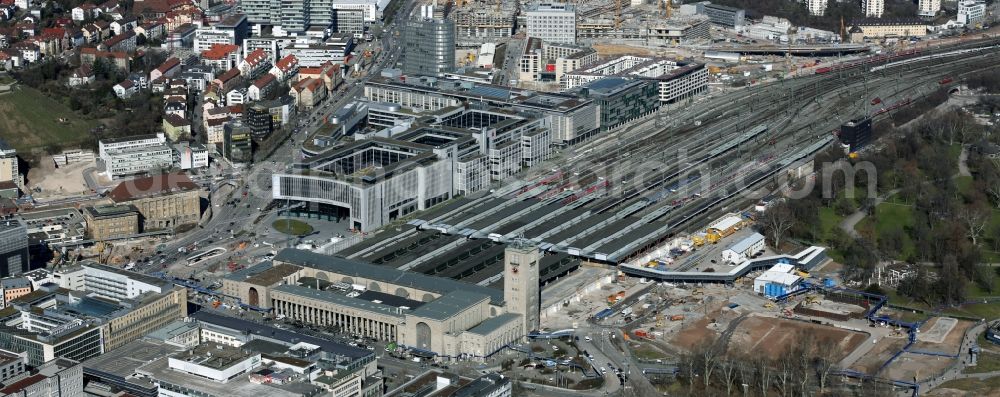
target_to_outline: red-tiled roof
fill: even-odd
[[[45,375],[40,374],[36,374],[26,378],[22,379],[7,386],[0,390],[0,394],[4,395],[13,394],[21,391],[25,389],[30,386],[47,379]]]
[[[164,120],[170,124],[175,127],[190,126],[191,124],[189,121],[175,114],[171,113],[164,116]]]
[[[283,72],[288,72],[292,68],[298,65],[298,61],[296,57],[290,54],[277,61],[276,67]]]
[[[230,44],[213,44],[210,48],[202,52],[202,58],[212,60],[219,60],[223,59],[227,57],[232,53],[239,50],[239,46]]]
[[[121,42],[126,40],[135,36],[134,31],[127,31],[115,36],[103,42],[103,44],[108,47],[111,47],[120,43]]]
[[[133,81],[127,79],[123,81],[117,84],[117,85],[127,89],[133,87],[134,85]]]
[[[252,67],[256,66],[267,58],[267,53],[263,49],[259,48],[249,53],[245,59],[245,62]]]
[[[119,203],[130,201],[141,198],[159,196],[188,191],[198,190],[199,186],[190,179],[187,174],[180,172],[175,172],[140,178],[135,179],[123,182],[110,191],[108,195],[114,202]]]
[[[217,79],[224,83],[225,83],[239,76],[240,74],[239,70],[235,68],[233,68],[218,76]]]
[[[233,105],[228,107],[228,110],[231,115],[241,115],[244,111],[244,107],[240,104],[236,104],[238,105]]]
[[[322,80],[311,78],[307,78],[299,81],[294,87],[295,91],[301,92],[305,90],[313,91],[314,92],[323,84]]]
[[[255,81],[254,81],[253,85],[257,87],[258,88],[263,88],[275,81],[275,76],[270,74],[265,74],[265,75]]]
[[[165,73],[171,69],[179,65],[179,59],[175,57],[171,57],[158,67],[157,70],[161,73]]]

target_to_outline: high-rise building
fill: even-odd
[[[306,31],[311,25],[310,17],[312,14],[310,11],[310,0],[280,0],[280,21],[271,21],[276,25],[281,25],[283,31],[300,33]]]
[[[917,12],[919,16],[931,17],[935,16],[937,12],[941,10],[941,0],[919,0],[918,3],[918,12]]]
[[[224,150],[225,158],[234,163],[247,163],[252,161],[252,132],[250,127],[237,120],[227,123],[224,127]]]
[[[506,248],[504,254],[504,300],[507,304],[508,312],[523,315],[525,319],[524,324],[524,335],[540,328],[540,297],[539,274],[539,262],[542,257],[538,247],[525,240],[517,240]]]
[[[964,25],[974,25],[982,22],[985,16],[986,5],[984,0],[963,0],[958,3],[957,21]]]
[[[29,241],[27,231],[27,225],[19,218],[8,219],[0,220],[0,277],[6,277],[19,275],[29,270]]]
[[[410,75],[416,75],[439,76],[454,69],[455,65],[455,26],[452,20],[440,18],[434,16],[433,6],[421,6],[419,17],[406,23],[403,28],[402,47],[403,51],[401,60],[403,73]]]
[[[867,17],[874,17],[879,18],[883,16],[884,10],[884,0],[862,0],[862,10]]]
[[[828,0],[807,0],[806,5],[810,15],[817,16],[823,16],[825,13],[828,4]]]
[[[870,141],[872,133],[872,120],[869,116],[849,121],[841,126],[839,137],[843,145],[847,146],[850,152],[856,152],[864,146]]]
[[[536,3],[529,6],[525,15],[526,19],[527,36],[539,38],[546,42],[572,44],[576,42],[576,10],[574,5],[557,3]]]

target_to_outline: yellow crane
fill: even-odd
[[[616,6],[615,23],[615,27],[616,31],[621,29],[622,15],[622,0],[616,0]]]
[[[661,0],[661,9],[665,18],[669,19],[672,15],[672,0]]]

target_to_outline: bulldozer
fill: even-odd
[[[771,302],[768,302],[764,304],[763,307],[767,309],[772,309],[776,306]]]
[[[816,305],[820,303],[820,299],[819,296],[815,295],[809,295],[805,297],[804,303],[810,305]]]

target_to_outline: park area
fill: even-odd
[[[20,152],[28,153],[33,149],[42,149],[49,145],[57,145],[61,147],[73,147],[90,138],[90,130],[99,124],[93,120],[83,120],[75,113],[63,104],[48,97],[33,88],[19,85],[14,92],[0,95],[0,136]]]

